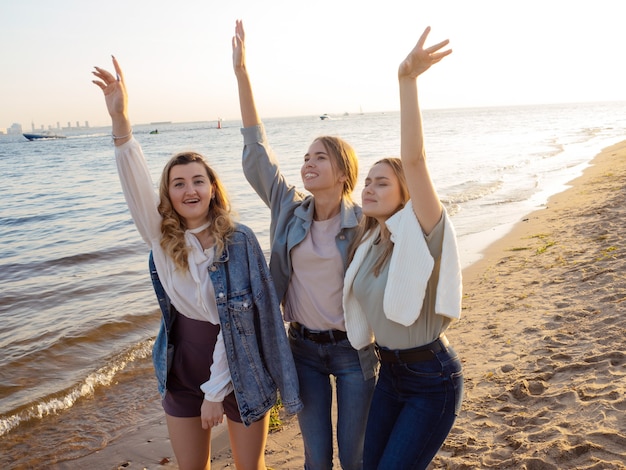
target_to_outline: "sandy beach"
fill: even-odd
[[[448,331],[448,337],[464,362],[465,392],[462,413],[430,469],[626,469],[626,259],[624,237],[626,230],[626,141],[604,150],[566,192],[553,196],[545,207],[525,217],[504,237],[489,247],[482,259],[464,270],[464,316]],[[54,468],[125,469],[177,469],[163,415],[144,422],[98,452]],[[276,469],[303,469],[303,452],[296,417],[286,417],[282,429],[269,435],[265,463]],[[233,469],[226,430],[220,428],[213,439],[213,469]]]

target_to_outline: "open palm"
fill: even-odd
[[[95,71],[91,72],[99,79],[92,82],[102,89],[109,114],[112,116],[123,114],[126,112],[127,104],[127,94],[123,74],[117,61],[114,57],[112,58],[116,76],[108,71],[99,67],[95,67]]]
[[[415,78],[430,68],[434,64],[438,62],[451,53],[451,49],[439,52],[439,50],[446,46],[449,42],[449,40],[442,41],[434,45],[424,49],[424,44],[430,31],[430,27],[427,27],[421,36],[414,48],[400,65],[398,71],[398,78],[406,77]]]

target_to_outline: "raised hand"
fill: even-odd
[[[236,20],[235,34],[232,39],[233,63],[233,67],[236,75],[238,71],[245,71],[245,33],[242,20]]]
[[[246,67],[245,46],[245,33],[242,20],[236,20],[235,34],[232,39],[233,63],[234,72],[237,79],[240,107],[242,118],[242,122],[244,127],[254,126],[260,123],[261,121],[256,108],[249,75]]]
[[[91,73],[99,79],[91,81],[103,90],[108,111],[112,118],[120,116],[126,117],[127,109],[127,94],[123,74],[118,62],[114,57],[112,57],[113,67],[114,65],[115,75],[106,70],[99,67],[95,67],[95,71]]]
[[[451,49],[439,52],[439,50],[446,46],[449,42],[447,39],[425,49],[424,45],[431,28],[427,27],[422,34],[416,45],[413,49],[400,65],[398,71],[398,77],[401,78],[405,77],[410,78],[415,78],[430,68],[434,64],[438,62],[448,55],[452,53]]]

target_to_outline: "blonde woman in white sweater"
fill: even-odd
[[[348,337],[353,347],[359,349],[375,341],[381,362],[379,377],[370,409],[364,446],[364,469],[426,469],[451,429],[461,405],[463,386],[461,363],[444,334],[451,321],[459,318],[461,309],[461,272],[454,229],[433,185],[426,162],[421,118],[417,90],[417,77],[453,51],[442,49],[448,44],[447,40],[427,48],[423,47],[431,28],[427,28],[415,47],[401,64],[398,71],[401,107],[401,158],[387,158],[376,163],[369,171],[362,194],[363,220],[351,251],[351,263],[346,273],[344,288],[344,312]]]

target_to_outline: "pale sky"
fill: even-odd
[[[111,53],[118,58],[126,76],[131,120],[137,124],[158,121],[186,122],[239,119],[237,88],[232,68],[231,43],[236,18],[243,19],[247,35],[248,65],[261,118],[358,112],[392,111],[398,109],[397,68],[427,25],[433,27],[427,45],[448,38],[454,53],[420,78],[421,101],[423,109],[551,103],[626,100],[626,43],[621,0],[450,0],[446,1],[404,0],[365,1],[361,0],[225,0],[220,2],[205,0],[110,0],[102,3],[83,0],[0,0],[0,130],[18,122],[27,130],[33,121],[36,127],[89,121],[92,127],[110,124],[101,91],[90,82],[94,64],[111,69]]]

